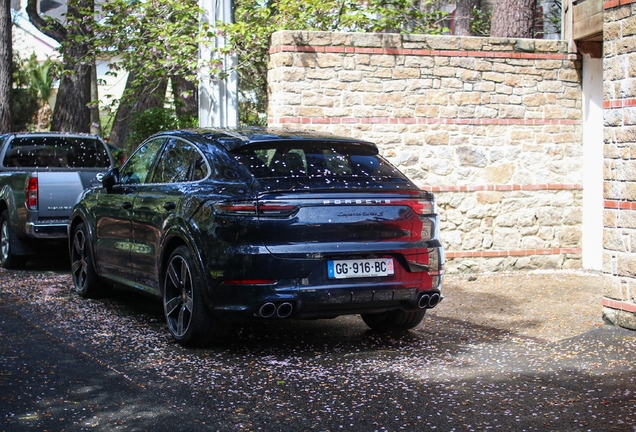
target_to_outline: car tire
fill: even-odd
[[[84,223],[79,223],[73,231],[70,254],[71,262],[71,272],[74,288],[78,295],[85,298],[95,298],[104,294],[103,284],[95,269],[89,241],[88,231]]]
[[[9,214],[8,210],[4,210],[0,216],[0,265],[5,268],[10,269],[15,269],[23,267],[26,262],[27,258],[26,256],[16,255],[13,252],[12,242],[14,241],[10,223]]]
[[[367,326],[373,330],[382,332],[391,331],[404,331],[409,330],[417,326],[421,322],[425,315],[425,310],[408,311],[400,310],[394,310],[380,313],[361,314],[361,317]]]
[[[188,247],[179,245],[171,254],[163,273],[163,286],[162,284],[164,313],[170,334],[181,345],[187,347],[200,347],[225,341],[231,328],[229,323],[214,317],[207,307],[203,294],[204,282]]]

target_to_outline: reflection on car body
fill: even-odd
[[[378,154],[376,145],[360,140],[255,129],[241,130],[170,131],[155,135],[144,142],[120,169],[115,168],[102,177],[103,186],[86,190],[75,207],[69,225],[73,281],[78,294],[89,297],[101,294],[106,283],[118,283],[162,297],[169,332],[184,346],[201,346],[226,338],[234,321],[255,320],[327,318],[358,313],[369,327],[379,331],[411,329],[420,323],[427,309],[436,306],[441,300],[444,255],[438,232],[439,223],[433,195],[420,189]]]

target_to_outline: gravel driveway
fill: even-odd
[[[463,276],[447,277],[444,302],[425,317],[423,324],[409,333],[380,335],[369,331],[358,317],[343,317],[333,320],[276,322],[269,325],[251,324],[240,327],[236,340],[225,346],[196,350],[185,349],[172,342],[165,328],[160,302],[118,291],[108,299],[86,301],[71,293],[68,273],[0,272],[0,430],[137,431],[235,431],[415,431],[525,430],[530,431],[632,431],[636,422],[636,333],[602,325],[598,275],[581,272],[539,272],[478,275],[476,280]]]
[[[443,293],[445,298],[439,307],[432,310],[429,315],[455,319],[469,322],[476,325],[492,327],[512,332],[521,335],[552,341],[572,337],[603,326],[601,301],[602,297],[602,287],[600,274],[582,271],[531,271],[527,272],[508,272],[471,275],[450,275],[446,277]]]

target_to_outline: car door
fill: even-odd
[[[175,219],[183,202],[188,199],[190,191],[197,183],[208,176],[209,168],[205,159],[195,146],[179,138],[170,138],[164,148],[151,176],[147,179],[146,183],[138,187],[131,215],[134,244],[131,250],[131,262],[135,282],[149,291],[159,293],[159,284],[160,246],[165,230],[175,224]]]
[[[130,157],[120,171],[120,182],[114,185],[109,192],[100,194],[94,211],[95,217],[95,260],[101,274],[128,284],[132,280],[131,255],[131,250],[133,246],[133,236],[131,218],[131,213],[137,189],[146,179],[165,140],[161,138],[152,140],[145,143]]]

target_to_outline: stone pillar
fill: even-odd
[[[605,276],[603,310],[604,319],[613,324],[636,330],[636,60],[636,12],[632,1],[605,1],[604,6],[603,80],[604,84],[603,106],[604,112],[604,208],[603,269]]]

